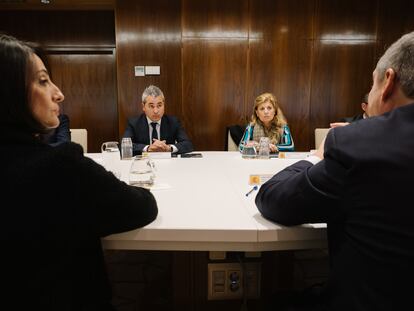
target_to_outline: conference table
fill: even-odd
[[[256,208],[254,201],[257,191],[252,191],[247,197],[246,194],[253,188],[249,182],[251,175],[258,176],[264,180],[289,165],[303,158],[307,153],[290,153],[287,158],[253,159],[243,159],[239,152],[201,152],[202,158],[180,158],[153,159],[156,177],[154,186],[151,190],[157,201],[159,213],[155,221],[142,228],[106,237],[102,240],[105,249],[140,250],[201,251],[243,251],[247,252],[323,248],[327,245],[325,224],[306,224],[290,228],[264,219]],[[128,183],[131,160],[120,160],[118,166],[121,180]],[[102,164],[101,153],[88,153],[87,156]]]

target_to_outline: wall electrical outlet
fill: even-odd
[[[249,262],[244,264],[244,270],[240,263],[212,263],[208,264],[208,300],[243,299],[243,291],[246,291],[247,298],[259,298],[260,296],[261,266],[259,262]]]

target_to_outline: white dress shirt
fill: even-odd
[[[153,121],[147,117],[146,117],[148,124],[149,131],[148,134],[151,139],[152,137],[152,132],[153,128],[151,124],[151,123],[155,122],[156,124],[157,122],[156,129],[159,139],[161,139],[160,131],[161,123],[161,119],[158,121]],[[171,144],[172,152],[173,153],[177,152],[178,150],[178,149],[175,145]],[[147,152],[149,147],[149,145],[147,145],[143,148],[143,152]]]

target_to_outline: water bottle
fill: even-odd
[[[121,148],[122,159],[131,159],[133,154],[132,141],[130,137],[124,137],[123,139],[122,137]]]
[[[270,155],[270,141],[269,137],[261,137],[259,143],[258,157],[262,159],[269,159]]]

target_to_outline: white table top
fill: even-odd
[[[261,216],[253,202],[257,191],[246,197],[246,193],[253,187],[248,184],[250,174],[273,174],[299,159],[242,159],[239,152],[202,152],[204,158],[185,158],[155,159],[156,173],[156,183],[152,191],[158,203],[159,213],[156,220],[143,228],[106,237],[103,241],[104,247],[114,249],[178,250],[213,251],[254,251],[298,249],[326,247],[326,229],[324,225],[305,225],[293,227],[286,227],[270,222]],[[119,164],[122,180],[128,183],[128,172],[131,160],[122,160]],[[100,154],[85,154],[98,162],[102,163]]]

